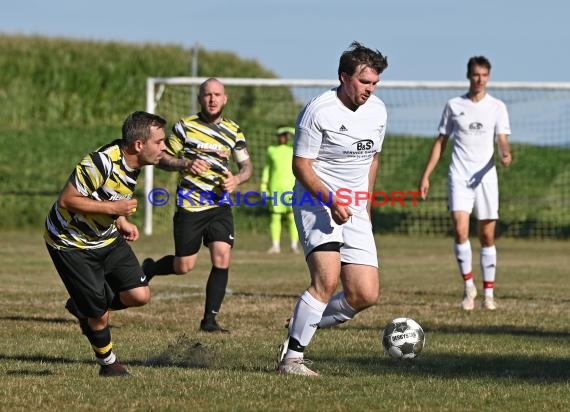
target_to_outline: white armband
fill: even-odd
[[[235,159],[237,163],[240,163],[245,161],[249,159],[249,155],[247,149],[244,147],[243,149],[235,150],[234,153]]]

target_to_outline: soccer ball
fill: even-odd
[[[382,345],[386,353],[394,358],[401,359],[412,359],[418,356],[424,347],[425,341],[425,334],[421,326],[415,320],[408,318],[396,318],[388,323],[381,333]]]

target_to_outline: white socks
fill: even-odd
[[[493,297],[493,293],[496,273],[496,262],[497,258],[495,245],[490,247],[482,247],[480,253],[480,262],[484,287],[484,292],[486,297]]]
[[[315,333],[320,322],[327,304],[321,302],[315,298],[306,290],[300,297],[296,305],[289,333],[290,337],[296,339],[303,348],[308,345]],[[285,358],[303,358],[303,353],[288,349]]]
[[[482,275],[485,297],[493,297],[493,293],[496,273],[496,264],[497,258],[495,245],[488,247],[482,247],[480,251],[480,263]],[[462,244],[455,244],[454,247],[455,254],[461,273],[465,282],[466,287],[474,285],[473,281],[472,266],[472,255],[470,242],[468,241]]]
[[[358,312],[358,311],[350,306],[346,299],[344,292],[342,291],[332,297],[323,313],[321,321],[319,323],[319,328],[326,328],[338,325],[352,319]]]
[[[454,243],[454,250],[461,274],[465,282],[465,286],[473,286],[472,263],[472,254],[470,242],[468,239],[465,243],[460,244]]]
[[[104,365],[109,365],[115,363],[116,359],[116,355],[111,350],[111,352],[107,357],[103,358],[96,358],[97,362],[101,365],[106,366]]]

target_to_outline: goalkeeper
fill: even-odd
[[[276,194],[275,200],[269,202],[271,215],[270,222],[270,232],[272,244],[266,253],[273,254],[280,253],[280,243],[282,223],[284,216],[288,226],[291,250],[295,253],[298,253],[298,235],[294,220],[291,204],[291,194],[282,198],[283,193],[291,192],[295,182],[295,178],[292,172],[293,147],[289,142],[290,137],[294,137],[295,129],[291,127],[281,127],[275,132],[279,143],[271,146],[267,149],[266,162],[262,172],[260,192],[268,192],[268,197]]]

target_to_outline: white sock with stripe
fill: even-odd
[[[493,297],[494,288],[496,273],[496,264],[497,258],[495,245],[490,247],[482,247],[480,253],[480,262],[482,273],[483,282],[484,288],[484,293],[486,297]]]

